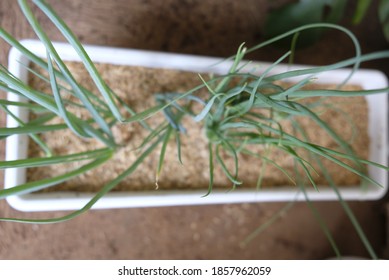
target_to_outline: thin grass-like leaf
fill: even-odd
[[[164,121],[162,123],[157,126],[157,128],[153,129],[144,139],[140,145],[135,149],[138,150],[142,149],[147,145],[155,138],[168,128],[169,124]]]
[[[144,120],[148,118],[149,118],[157,113],[162,111],[165,108],[169,106],[169,104],[165,104],[163,105],[158,105],[147,109],[132,116],[127,119],[126,122],[130,123],[131,122],[136,122]]]
[[[62,155],[56,155],[40,158],[33,158],[21,159],[9,161],[0,161],[0,169],[13,168],[27,168],[45,166],[56,164],[59,164],[73,162],[77,162],[85,160],[89,160],[98,158],[102,157],[106,157],[112,154],[112,150],[108,148],[100,149],[78,153]]]
[[[178,161],[182,164],[183,164],[182,160],[181,151],[181,144],[180,133],[176,131],[175,132],[176,145],[177,149],[177,155]]]
[[[278,163],[263,155],[260,155],[249,150],[245,149],[241,151],[243,152],[242,153],[259,158],[266,162],[271,164],[283,173],[293,185],[297,185],[296,182],[292,177],[287,171],[287,170],[280,165]]]
[[[51,56],[49,52],[47,52],[48,64],[48,69],[50,80],[51,87],[53,95],[59,111],[59,114],[65,122],[73,132],[81,137],[88,137],[88,135],[78,126],[77,122],[73,122],[69,117],[68,113],[66,109],[63,101],[61,97],[59,88],[57,82],[54,70],[53,63]]]
[[[337,69],[348,67],[355,64],[357,61],[362,63],[363,62],[381,59],[389,58],[389,51],[379,51],[359,56],[358,58],[352,58],[341,61],[330,65],[314,67],[305,69],[293,70],[281,73],[268,76],[264,79],[266,82],[270,82],[279,81],[290,78],[308,75],[314,74],[318,74]],[[340,87],[343,85],[339,85],[339,89]]]
[[[93,105],[90,100],[90,99],[80,87],[67,67],[60,57],[49,38],[43,30],[28,5],[26,0],[18,0],[20,6],[26,18],[29,22],[32,27],[39,38],[45,46],[47,50],[55,61],[64,76],[76,95],[81,101],[103,131],[111,138],[113,137],[110,129],[108,125]],[[48,7],[40,1],[34,1],[38,6],[43,5],[43,7]]]
[[[26,102],[22,102],[12,101],[0,99],[0,105],[9,106],[13,106],[17,107],[26,108],[32,111],[37,112],[42,112],[41,107],[42,109],[42,107],[35,104],[28,103]]]
[[[320,226],[322,230],[330,244],[335,253],[335,255],[340,259],[341,255],[339,248],[336,243],[327,225],[323,219],[322,218],[319,212],[315,206],[311,201],[307,193],[305,188],[304,183],[301,177],[297,177],[298,181],[298,184],[299,188],[303,194],[305,199],[305,201],[311,211],[312,214]]]
[[[52,112],[57,115],[60,114],[58,109],[52,96],[47,95],[30,88],[19,80],[12,77],[1,71],[0,72],[0,79],[9,84],[18,92],[22,93],[26,97],[32,101],[37,103]],[[100,132],[96,129],[91,126],[88,122],[85,121],[79,124],[81,128],[86,131],[88,135],[95,137],[105,144],[110,147],[116,146],[112,137],[106,137]],[[39,133],[38,127],[32,127],[29,125],[24,127],[27,132],[24,132],[15,128],[0,128],[0,135],[4,135],[5,131],[14,131],[15,134],[32,133]],[[44,132],[54,130],[63,129],[67,126],[59,125],[52,125],[50,126],[40,126],[41,131]],[[75,122],[77,119],[74,115],[69,113],[69,118],[72,118]]]
[[[133,116],[137,114],[134,109],[132,109],[129,105],[125,103],[125,101],[112,91],[112,93],[115,97],[118,102],[122,107],[123,108],[129,113]],[[152,130],[148,124],[144,120],[140,120],[139,123],[146,129],[150,131]]]
[[[208,149],[209,157],[208,155],[209,161],[209,180],[207,193],[202,196],[202,197],[206,197],[207,196],[211,193],[213,189],[214,177],[214,167],[213,150],[213,144],[209,142],[208,145]]]
[[[76,51],[99,91],[101,93],[110,109],[117,120],[124,121],[124,120],[115,102],[114,96],[112,94],[110,90],[99,74],[94,64],[79,41],[74,34],[66,24],[56,13],[48,4],[43,1],[38,1],[34,0],[33,2],[40,8],[58,29],[68,41]],[[28,8],[24,0],[20,0],[24,2],[22,6],[26,12]],[[71,79],[71,75],[67,70],[65,73],[69,80]],[[100,124],[104,124],[100,118],[97,118],[96,121]],[[33,19],[32,15],[28,12],[26,16],[31,19]],[[63,65],[59,65],[62,71],[66,70],[66,69]],[[77,93],[79,93],[80,97],[84,97],[82,91]],[[86,98],[83,103],[87,106],[88,102],[85,101],[89,100]],[[102,125],[103,130],[108,128],[104,125]],[[57,63],[61,64],[56,57],[55,58]],[[87,108],[92,112],[93,112],[93,108]],[[108,130],[104,131],[109,134],[111,132]],[[96,117],[99,115],[92,114]],[[72,84],[72,87],[77,86]]]
[[[203,109],[199,114],[194,117],[194,121],[197,122],[198,122],[204,119],[211,109],[215,101],[219,96],[220,95],[216,95],[211,98]]]
[[[346,90],[330,90],[326,89],[312,90],[296,90],[290,93],[289,92],[289,97],[297,98],[320,97],[324,96],[329,97],[344,97],[365,96],[377,94],[384,94],[388,92],[389,92],[389,88],[379,88],[381,89],[363,90],[354,90],[350,91]],[[280,94],[275,94],[271,96],[275,99],[279,99],[283,98],[284,94],[282,93],[278,93]]]
[[[50,111],[57,114],[58,112],[53,97],[43,93],[37,91],[31,88],[26,85],[21,81],[10,76],[6,73],[0,70],[0,79],[3,83],[7,84],[7,87],[14,93],[21,95],[30,100],[36,103]]]
[[[19,134],[37,134],[46,132],[53,131],[68,129],[68,125],[64,124],[38,125],[32,125],[29,123],[22,127],[10,127],[0,128],[0,136],[7,136]],[[82,122],[84,123],[79,124],[87,131],[89,135],[94,135],[94,137],[100,140],[104,143],[109,147],[114,147],[116,146],[115,142],[112,142],[111,139],[105,137],[102,133],[95,129],[87,122]]]
[[[93,207],[94,204],[98,201],[127,177],[132,174],[151,152],[155,149],[157,145],[161,142],[162,138],[161,137],[149,146],[135,161],[132,165],[119,175],[113,180],[104,186],[101,190],[97,192],[85,206],[78,210],[64,216],[48,219],[33,219],[11,218],[0,218],[0,221],[5,221],[27,223],[46,224],[62,222],[70,220],[84,213]]]
[[[317,155],[313,154],[311,155],[319,167],[327,181],[329,185],[335,193],[337,197],[339,202],[344,210],[365,247],[368,252],[373,259],[377,259],[378,257],[365,234],[354,214],[350,208],[348,204],[343,198],[338,188],[332,178],[332,177],[328,171],[324,166],[322,160]],[[308,141],[310,140],[307,134],[302,130],[301,132],[305,140]],[[306,193],[304,193],[306,197],[307,201],[310,201]],[[338,255],[337,247],[335,247],[332,245]],[[327,236],[328,235],[327,231],[328,230],[324,229]],[[333,244],[334,243],[331,238],[330,242]],[[299,129],[299,127],[296,128]]]
[[[346,201],[343,199],[341,193],[340,193],[338,188],[326,170],[324,168],[324,177],[325,175],[327,181],[333,190],[335,192],[339,202],[346,213],[347,217],[348,217],[357,233],[369,254],[373,259],[378,259],[378,257],[376,253],[363,230],[353,212]],[[317,160],[318,164],[322,166],[321,160]]]
[[[93,103],[97,110],[106,116],[110,116],[112,115],[109,111],[109,109],[103,101],[99,99],[92,93],[81,85],[80,86],[80,87],[85,94],[92,100],[96,102],[94,103]],[[47,78],[41,74],[36,71],[28,65],[22,64],[24,63],[19,62],[28,72],[39,78],[39,80],[51,85],[51,82],[49,78]],[[71,89],[60,84],[56,85],[58,86],[59,90],[67,93],[73,96],[76,96],[72,90]],[[56,68],[52,69],[54,73],[54,76],[60,80],[67,82],[66,81],[66,80],[62,73],[57,70]],[[64,103],[76,107],[80,108],[84,108],[85,107],[81,104],[68,100],[64,100]],[[48,73],[50,71],[47,64],[45,69]]]
[[[319,191],[318,189],[315,181],[311,174],[311,173],[307,167],[307,165],[317,174],[318,174],[314,167],[313,168],[312,164],[307,161],[297,154],[297,153],[292,147],[288,146],[283,146],[284,150],[288,152],[289,154],[293,156],[295,160],[303,170],[306,176],[314,188],[317,192]],[[298,176],[297,173],[296,176]]]
[[[156,174],[155,183],[157,189],[159,188],[158,181],[160,174],[161,173],[165,157],[165,156],[167,145],[171,136],[171,134],[173,130],[172,126],[168,126],[164,134],[164,139],[163,137],[162,145],[159,158],[157,170]]]
[[[345,153],[342,153],[338,151],[321,146],[320,146],[312,144],[311,145],[315,146],[316,149],[320,150],[325,153],[339,157],[341,157],[347,159],[355,159],[354,157],[349,155]],[[370,165],[382,169],[389,171],[389,167],[372,161],[361,158],[357,158],[356,160],[362,164]]]
[[[46,70],[47,72],[47,64],[44,60],[33,53],[26,48],[18,41],[8,33],[2,28],[0,26],[0,37],[2,38],[9,44],[18,50],[25,56],[33,63]],[[99,101],[96,97],[84,88],[81,85],[80,87],[84,93],[85,92],[93,99]],[[59,77],[61,80],[66,81],[66,77],[60,72],[56,70],[54,70],[57,77]],[[8,91],[13,92],[19,94],[21,93],[15,92],[11,89],[10,89],[4,91]],[[100,101],[99,105],[106,106],[105,104]],[[29,71],[31,71],[30,67],[29,69],[28,67]]]
[[[299,139],[287,133],[284,133],[284,135],[287,140],[291,140],[293,142],[295,146],[299,146],[304,148],[309,151],[328,159],[341,167],[346,169],[357,175],[363,179],[377,186],[382,188],[383,186],[375,180],[371,178],[364,173],[341,161],[317,148],[317,145],[313,145],[309,143],[302,141]],[[278,131],[268,126],[263,125],[264,128],[275,133],[275,134],[279,132]],[[351,157],[355,159],[355,158],[356,157],[352,156]]]
[[[292,86],[285,90],[281,93],[277,94],[277,98],[280,99],[284,99],[294,95],[294,92],[298,89],[302,88],[302,87],[307,85],[308,83],[312,81],[314,77],[312,76],[308,76],[300,81],[292,85]]]
[[[297,108],[308,115],[311,119],[315,121],[333,140],[335,140],[338,145],[348,154],[354,158],[353,162],[357,163],[359,169],[360,167],[363,171],[363,167],[358,164],[357,158],[358,158],[353,150],[350,145],[339,136],[332,128],[312,111],[310,109],[303,105],[298,103],[293,103],[293,107]]]
[[[223,115],[227,115],[227,117],[232,110],[235,105],[230,104],[233,103],[246,89],[246,84],[241,85],[232,89],[227,93],[223,95],[217,103],[217,105],[215,111],[212,115],[212,119],[219,121],[223,119]],[[237,116],[232,116],[235,117]]]
[[[66,129],[68,128],[66,124],[43,125],[39,126],[40,125],[28,125],[28,124],[23,127],[11,127],[5,128],[1,127],[0,130],[0,136],[7,136],[19,134],[37,134],[50,131],[61,130]]]
[[[244,43],[242,43],[239,47],[235,56],[234,62],[233,63],[229,70],[229,73],[235,73],[244,56],[246,52],[246,48],[244,47]],[[223,89],[228,83],[230,81],[230,77],[228,76],[226,76],[226,77],[222,79],[215,89],[216,94],[217,93],[219,93],[224,90]]]
[[[210,94],[214,96],[215,96],[221,93],[218,92],[220,91],[216,91],[213,89],[212,88],[209,84],[209,83],[205,81],[205,80],[202,76],[201,74],[198,74],[199,77],[202,82],[207,89]]]
[[[69,180],[77,176],[95,168],[107,161],[110,157],[107,156],[105,157],[98,158],[90,163],[86,164],[79,168],[62,175],[51,178],[44,179],[37,181],[30,182],[20,185],[7,189],[0,190],[0,199],[13,195],[21,195],[44,189],[58,184]]]
[[[268,163],[265,159],[264,161],[262,161],[261,167],[259,173],[256,185],[256,189],[259,190],[262,188],[262,184],[265,172],[266,172],[267,164]],[[268,154],[269,149],[268,149],[264,152],[267,156]]]
[[[42,141],[37,135],[33,134],[29,134],[29,135],[37,145],[41,147],[44,152],[45,152],[47,156],[51,156],[52,155],[52,151],[51,150],[47,145],[47,144]],[[20,127],[25,127],[26,125],[25,123],[6,107],[2,105],[0,105],[1,110],[2,109],[11,117],[17,122]],[[30,124],[31,126],[31,123]]]
[[[36,117],[28,121],[28,125],[32,126],[37,125],[42,125],[50,121],[54,118],[56,117],[56,115],[50,112],[49,113],[45,113],[37,115]],[[25,125],[27,125],[26,123]]]
[[[273,224],[276,222],[290,210],[294,205],[298,194],[296,194],[296,198],[287,203],[282,207],[276,213],[271,216],[271,218],[267,220],[258,227],[252,232],[241,242],[241,246],[244,247],[248,245],[251,241],[267,229]]]
[[[355,57],[352,63],[348,66],[353,65],[353,70],[347,78],[343,81],[342,85],[347,83],[347,82],[351,77],[355,71],[359,68],[360,63],[362,62],[361,57],[361,50],[360,45],[357,39],[353,33],[346,28],[341,26],[329,23],[312,23],[314,24],[309,24],[298,27],[273,38],[266,41],[255,46],[251,48],[247,49],[246,53],[250,53],[287,37],[308,29],[326,28],[338,30],[342,32],[348,36],[354,44],[355,52]]]
[[[230,150],[233,156],[235,167],[235,173],[233,176],[231,173],[228,169],[225,163],[223,158],[220,154],[220,147],[222,147],[221,144],[217,144],[215,153],[217,161],[220,165],[224,173],[227,177],[234,185],[239,185],[243,183],[237,180],[238,172],[237,174],[238,168],[238,163],[237,156],[233,148],[227,148]],[[227,146],[227,147],[230,145],[226,142],[223,142],[228,145]]]
[[[255,96],[256,98],[256,93],[260,87],[263,81],[263,78],[269,74],[274,68],[291,54],[291,52],[289,51],[283,55],[277,60],[268,67],[266,69],[260,77],[255,81],[252,90],[251,88],[250,98],[243,107],[244,108],[236,110],[242,115],[250,110],[254,104]]]

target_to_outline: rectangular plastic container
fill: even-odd
[[[252,189],[240,189],[230,192],[224,190],[214,191],[207,197],[203,197],[205,190],[187,191],[156,191],[134,192],[112,192],[97,202],[93,208],[118,208],[213,204],[255,202],[271,202],[297,200],[305,200],[304,194],[298,192],[298,188],[294,186],[258,190]],[[94,46],[85,46],[86,50],[94,62],[174,69],[198,72],[226,73],[232,62],[224,61],[220,58],[177,54]],[[8,202],[13,208],[23,211],[36,211],[69,210],[79,209],[87,203],[93,194],[68,192],[56,192],[7,197]],[[388,166],[387,150],[388,117],[387,94],[367,96],[369,110],[370,160]],[[369,172],[370,176],[385,187],[372,186],[362,190],[361,186],[338,188],[344,200],[376,200],[381,198],[387,193],[387,172],[381,169],[370,167]],[[350,83],[361,85],[365,89],[373,89],[387,87],[387,78],[383,73],[373,70],[360,70],[352,76]],[[25,135],[16,135],[7,138],[6,147],[6,160],[12,160],[25,158],[27,154],[28,140]],[[11,49],[9,56],[9,70],[16,76],[25,81],[27,77],[27,69],[21,65],[28,65],[28,59],[16,49]],[[5,189],[24,183],[26,179],[25,169],[5,169]],[[341,69],[320,74],[317,79],[326,83],[340,83],[350,74],[350,69]],[[318,193],[313,189],[307,192],[310,200],[337,200],[338,196],[332,189],[322,187]],[[78,56],[69,44],[62,43],[56,43],[55,48],[64,60],[79,61]],[[46,50],[40,42],[31,40],[25,40],[21,44],[40,57],[46,57]],[[29,112],[10,106],[18,117],[27,122]],[[248,66],[258,72],[266,67],[268,63],[253,62]],[[18,124],[11,118],[7,118],[7,127],[14,127]],[[8,93],[9,100],[18,101],[21,97]],[[281,65],[272,72],[284,71],[289,66]],[[305,66],[294,66],[299,69]]]

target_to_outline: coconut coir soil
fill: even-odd
[[[198,76],[192,73],[173,70],[145,68],[140,67],[97,64],[97,68],[104,79],[108,84],[125,102],[138,111],[145,109],[155,103],[154,93],[177,92],[183,92],[194,87],[201,82]],[[171,141],[167,148],[165,163],[159,179],[159,189],[186,189],[197,188],[207,190],[209,181],[208,156],[208,145],[200,125],[189,119],[184,119],[183,123],[188,133],[181,135],[182,149],[182,164],[178,161],[175,141]],[[96,169],[60,185],[49,189],[51,190],[96,191],[131,165],[139,154],[136,149],[148,133],[144,128],[137,123],[115,125],[113,131],[118,142],[124,145],[109,162]],[[332,104],[319,109],[320,117],[352,144],[360,157],[367,158],[369,138],[367,134],[367,105],[364,97],[343,98],[337,97],[327,99],[324,104]],[[243,182],[242,187],[255,187],[259,176],[259,171],[263,171],[263,180],[262,185],[267,187],[276,186],[291,185],[291,181],[272,164],[267,164],[266,168],[262,168],[263,164],[260,159],[241,155],[239,163],[239,179]],[[44,133],[41,137],[52,149],[54,153],[61,154],[74,153],[93,149],[104,146],[96,140],[81,139],[68,130],[63,131]],[[146,190],[155,189],[155,177],[160,149],[160,147],[146,159],[132,175],[115,188],[115,190]],[[56,176],[86,163],[80,162],[32,169],[28,170],[28,180],[36,180]],[[336,148],[336,144],[314,122],[304,119],[299,119],[300,124],[306,129],[312,142],[330,148]],[[351,185],[358,184],[360,179],[348,171],[324,160],[325,165],[338,185]],[[275,149],[265,151],[259,147],[256,151],[264,153],[287,171],[293,174],[294,166],[294,161],[292,157]],[[93,84],[80,64],[72,62],[67,64],[70,70],[78,81],[87,88],[93,90]],[[215,187],[231,188],[231,184],[217,164],[215,168],[214,183]],[[39,90],[50,92],[48,84],[31,74],[30,85]],[[29,155],[35,157],[44,155],[34,142],[30,141]],[[313,176],[318,184],[327,185],[319,170],[318,174],[312,172]],[[147,121],[152,126],[158,126],[162,119],[160,115]],[[227,156],[226,161],[232,171],[233,163]],[[284,131],[292,131],[289,125],[285,124]],[[55,119],[51,123],[57,123],[61,120]],[[356,86],[348,86],[349,90]],[[74,112],[81,115],[83,112]],[[326,84],[326,88],[332,87]]]

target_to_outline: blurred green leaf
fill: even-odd
[[[339,21],[343,14],[347,0],[301,0],[297,2],[288,4],[272,12],[268,17],[265,23],[264,34],[266,38],[271,38],[297,27],[308,24],[323,22],[334,23]],[[311,30],[306,30],[301,34],[297,43],[297,47],[302,47],[310,45],[319,39],[323,31],[319,29],[313,29]],[[281,41],[281,45],[289,47],[291,39]]]
[[[378,12],[379,19],[382,26],[383,33],[387,41],[389,42],[389,1],[387,0],[381,0],[379,5]]]
[[[356,9],[353,17],[352,22],[354,24],[359,24],[364,17],[371,3],[371,0],[359,0],[357,3]],[[385,2],[389,2],[387,1],[382,1]]]

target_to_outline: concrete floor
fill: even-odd
[[[286,204],[283,203],[265,203],[261,204],[246,204],[91,211],[81,217],[65,223],[49,225],[31,225],[0,222],[0,259],[321,259],[330,257],[334,254],[323,232],[305,203],[297,203],[278,220],[244,247],[239,246],[244,239]],[[250,46],[260,41],[264,16],[270,8],[268,1],[235,1],[231,0],[195,1],[167,0],[163,1],[123,0],[108,1],[102,0],[49,0],[54,7],[81,39],[83,43],[205,55],[226,56],[233,54],[239,44],[244,41]],[[316,205],[344,255],[367,256],[367,253],[338,202],[323,202]],[[375,250],[382,257],[387,257],[386,245],[387,229],[385,218],[388,210],[383,202],[351,202],[350,206],[359,220]],[[318,44],[296,55],[296,63],[323,64],[350,57],[351,45],[348,39],[337,32],[328,32]],[[0,5],[0,25],[20,39],[33,37],[14,0],[1,0]],[[352,28],[362,42],[363,52],[386,49],[388,45],[383,38],[373,8],[367,18],[361,25]],[[0,216],[49,217],[65,213],[21,213],[11,209],[5,202],[0,201]],[[251,55],[255,59],[268,61],[279,57],[282,51],[270,48]],[[63,40],[42,15],[37,14],[53,40]],[[389,65],[385,62],[373,62],[363,66],[379,69],[389,74]],[[5,65],[9,47],[4,42],[0,42],[0,62]],[[0,158],[4,158],[4,146],[0,146]],[[0,123],[4,124],[4,114],[0,114]],[[0,172],[0,186],[4,183]]]

